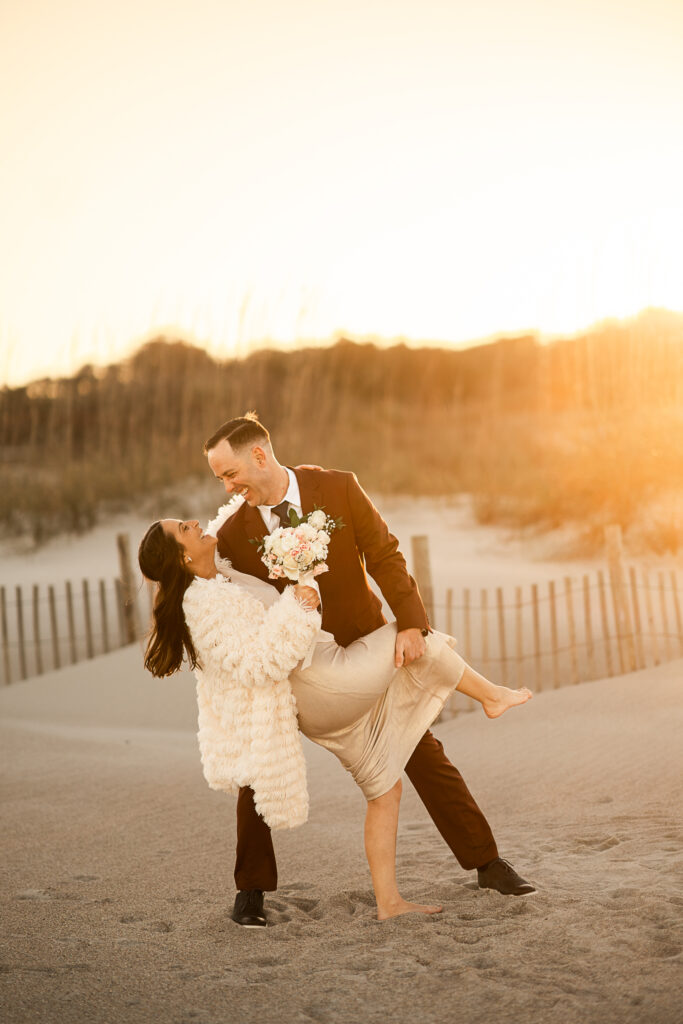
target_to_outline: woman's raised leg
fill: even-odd
[[[490,718],[497,718],[510,708],[527,702],[533,695],[531,691],[525,687],[516,690],[493,683],[467,665],[457,686],[457,690],[481,703],[485,714]]]
[[[410,912],[420,912],[428,914],[440,913],[443,907],[416,904],[404,900],[398,892],[396,880],[396,841],[402,786],[400,778],[393,788],[380,797],[368,801],[365,825],[365,848],[377,903],[377,919],[382,920]]]

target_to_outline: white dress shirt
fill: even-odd
[[[285,467],[289,478],[289,485],[285,495],[282,501],[287,501],[300,517],[303,515],[299,485],[295,473],[289,467]],[[276,506],[260,505],[258,508],[267,530],[271,532],[282,525],[278,515],[271,510]],[[310,585],[317,591],[320,597],[320,591],[317,580],[312,580]],[[319,609],[322,610],[322,601]]]
[[[301,499],[298,481],[295,474],[289,467],[285,467],[289,478],[289,485],[286,494],[282,500],[288,502],[294,509],[300,517],[302,513]],[[272,532],[281,525],[279,517],[271,510],[276,506],[260,505],[258,509],[268,532]]]

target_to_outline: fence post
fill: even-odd
[[[28,678],[25,644],[23,606],[23,598],[21,586],[17,585],[15,588],[17,620],[19,657],[20,676],[23,681]]]
[[[559,653],[558,630],[556,606],[555,581],[549,581],[548,587],[549,591],[549,606],[551,633],[551,646],[552,662],[553,688],[558,688],[560,684],[559,671]]]
[[[532,599],[533,623],[534,651],[535,681],[535,689],[540,693],[542,686],[541,663],[540,634],[540,619],[538,589],[538,584],[533,583],[531,587]]]
[[[87,579],[82,579],[82,586],[84,618],[86,639],[86,657],[91,660],[94,656],[94,649],[92,627],[92,621],[90,603],[89,583]]]
[[[106,585],[104,580],[100,579],[99,583],[100,605],[100,610],[102,633],[102,645],[103,653],[109,653],[109,636],[108,619],[106,595]]]
[[[481,589],[481,650],[482,674],[488,675],[488,663],[489,659],[488,642],[488,593],[486,589]]]
[[[569,646],[571,670],[571,680],[572,684],[578,684],[580,680],[579,672],[577,648],[576,643],[576,632],[574,614],[574,609],[572,591],[572,579],[569,577],[565,577],[565,593],[567,609],[567,617],[569,640]]]
[[[504,608],[503,591],[501,587],[497,587],[496,594],[497,611],[501,669],[501,676],[502,682],[506,684],[509,682],[508,675],[507,653],[505,631],[505,623]]]
[[[411,541],[413,565],[413,572],[430,624],[434,625],[434,612],[433,589],[429,553],[429,544],[427,535],[411,536]]]
[[[660,602],[662,624],[666,654],[667,659],[671,659],[671,646],[666,601],[664,572],[659,570],[658,575]]]
[[[604,642],[605,658],[607,674],[611,678],[614,674],[612,660],[611,645],[607,609],[607,604],[605,590],[604,574],[602,570],[597,570],[600,611]]]
[[[516,626],[516,683],[518,688],[522,687],[523,675],[523,616],[522,587],[518,585],[515,590]]]
[[[43,675],[43,665],[41,641],[40,624],[39,591],[39,585],[33,585],[33,624],[34,646],[34,653],[36,668],[36,675]]]
[[[48,596],[52,643],[53,661],[53,669],[59,669],[61,665],[59,642],[57,613],[54,587],[51,583],[48,587]]]
[[[123,588],[120,578],[117,577],[114,582],[115,586],[115,593],[117,613],[117,618],[119,630],[119,647],[124,647],[127,642],[125,618]]]
[[[66,593],[67,623],[68,621],[69,642],[71,663],[76,665],[77,659],[77,651],[75,625],[72,585],[70,581],[66,581],[65,587]]]
[[[129,534],[117,534],[117,543],[119,558],[120,576],[122,587],[124,623],[127,643],[135,643],[142,634],[136,596],[134,578],[130,556]]]
[[[635,671],[637,667],[632,622],[626,585],[624,565],[621,527],[617,524],[605,526],[605,535],[609,573],[612,592],[620,658],[622,671],[629,672]]]
[[[650,648],[655,666],[660,664],[657,639],[656,624],[654,617],[652,596],[651,593],[648,571],[644,568],[642,571],[643,585],[645,596],[648,634],[650,641]]]
[[[6,596],[5,587],[0,585],[0,630],[2,634],[3,656],[4,674],[5,684],[11,684],[11,670],[7,616]]]
[[[678,595],[676,574],[674,570],[670,570],[670,574],[674,606],[679,644],[680,652],[683,656],[683,625],[681,617],[681,610]]]
[[[630,584],[632,605],[634,618],[634,628],[638,666],[641,670],[646,667],[643,643],[642,628],[636,576],[635,568],[632,565],[629,569],[629,578]]]
[[[589,680],[593,680],[597,678],[594,656],[594,645],[591,614],[590,587],[588,574],[584,574],[583,579],[584,615]]]

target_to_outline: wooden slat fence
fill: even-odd
[[[110,652],[132,642],[128,627],[132,615],[127,610],[121,580],[117,579],[66,581],[61,584],[0,587],[0,671],[5,684],[35,676]],[[136,595],[135,606],[149,606],[149,593],[146,587]],[[137,622],[141,618],[136,610]]]
[[[120,576],[114,579],[82,580],[77,584],[69,580],[60,585],[51,584],[41,588],[37,583],[30,588],[0,586],[0,639],[3,679],[6,684],[82,661],[138,641],[144,633],[151,614],[153,586],[138,587],[131,561],[129,536],[119,533],[117,540]],[[148,607],[141,615],[140,603]],[[26,625],[30,621],[32,630],[28,634]]]
[[[486,676],[512,686],[528,685],[536,692],[644,668],[683,657],[682,574],[671,569],[653,571],[623,562],[619,534],[608,535],[608,569],[552,581],[512,587],[447,589],[442,597],[432,587],[427,538],[413,538],[414,571],[434,626],[457,637],[463,657]],[[118,538],[121,575],[117,579],[69,581],[60,585],[0,587],[0,670],[5,684],[88,659],[137,641],[150,618],[152,587],[138,587],[131,571],[128,541]]]
[[[527,685],[536,692],[642,669],[683,657],[683,625],[681,613],[682,573],[671,569],[654,571],[621,563],[621,573],[599,571],[536,584],[480,590],[447,588],[442,599],[432,597],[432,624],[458,638],[460,653],[473,667],[495,681],[516,687]],[[450,710],[475,705],[458,695]]]

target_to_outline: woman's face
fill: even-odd
[[[183,549],[185,556],[190,558],[193,562],[200,562],[209,556],[213,557],[213,550],[217,543],[217,539],[209,535],[205,535],[201,529],[197,520],[187,520],[166,519],[161,521],[164,532],[174,537]]]

